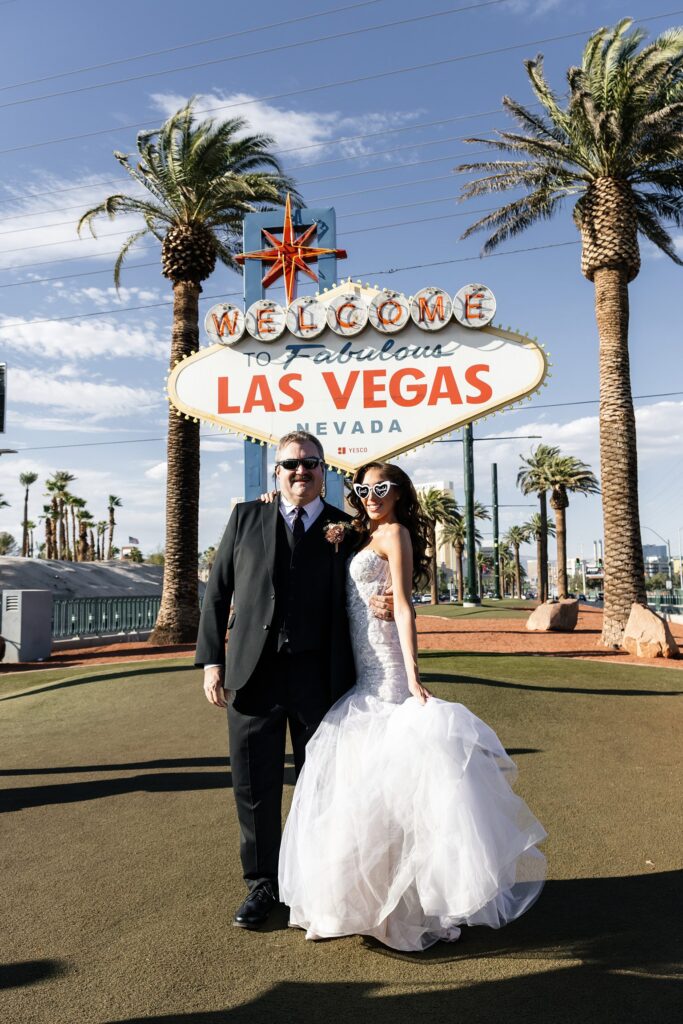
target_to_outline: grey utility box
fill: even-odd
[[[5,590],[2,595],[2,635],[5,641],[4,663],[18,663],[46,659],[50,657],[52,646],[52,592],[45,590]]]

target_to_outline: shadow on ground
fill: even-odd
[[[591,695],[608,697],[612,696],[643,697],[657,696],[666,697],[679,696],[683,694],[683,690],[646,689],[633,687],[619,688],[607,685],[599,688],[584,687],[571,685],[564,687],[506,681],[499,679],[477,677],[464,673],[441,671],[433,672],[426,671],[419,673],[423,683],[428,686],[435,683],[446,684],[471,685],[516,690]],[[420,653],[420,661],[453,657],[466,652],[448,651],[429,651]],[[515,656],[509,653],[502,654],[491,652],[477,652],[474,656],[478,659],[508,658]]]
[[[68,968],[65,962],[57,960],[44,959],[38,960],[23,961],[0,964],[0,991],[28,986],[38,983],[65,973]]]
[[[21,776],[34,774],[121,771],[135,770],[139,768],[160,769],[166,768],[222,766],[222,771],[151,771],[130,776],[10,788],[0,790],[0,814],[41,806],[87,801],[136,792],[173,792],[206,790],[232,787],[232,775],[228,769],[229,758],[208,758],[160,759],[155,761],[33,769],[29,768],[0,771],[0,776]],[[292,755],[285,755],[284,785],[294,786],[296,782]]]
[[[129,667],[128,671],[113,672],[79,676],[38,687],[1,697],[0,701],[6,701],[32,697],[44,693],[96,682],[128,678],[133,679],[143,676],[158,674],[168,674],[178,672],[187,672],[192,666],[187,665],[175,666],[165,665],[163,661],[157,661],[153,667],[141,668],[137,665]]]
[[[482,929],[465,929],[462,941],[454,946],[439,944],[423,954],[400,954],[366,940],[360,954],[368,955],[368,974],[375,956],[393,957],[411,965],[405,986],[424,987],[424,991],[398,993],[395,986],[362,982],[330,983],[289,981],[278,984],[256,999],[239,1007],[156,1016],[118,1018],[108,1024],[247,1024],[271,1020],[279,1022],[365,1020],[389,1024],[413,1024],[417,1021],[505,1022],[509,1024],[530,1024],[534,1022],[608,1024],[643,1021],[665,1024],[680,1020],[681,976],[681,945],[679,919],[681,871],[630,877],[557,881],[548,883],[537,906],[520,921],[499,932]],[[429,971],[446,961],[483,959],[552,960],[552,969],[529,974],[521,964],[519,977],[477,982],[468,986],[449,986],[440,972],[439,989],[434,991]],[[568,960],[566,967],[556,965],[558,960]]]

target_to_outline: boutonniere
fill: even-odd
[[[335,544],[335,553],[338,552],[340,543],[342,543],[347,533],[352,531],[352,525],[348,522],[340,521],[342,522],[331,523],[327,524],[324,531],[324,535],[327,542]]]

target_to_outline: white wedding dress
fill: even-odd
[[[545,859],[535,845],[545,839],[544,829],[510,787],[516,769],[493,731],[462,705],[432,698],[423,706],[410,695],[396,624],[377,619],[369,609],[370,597],[386,588],[389,564],[368,547],[349,559],[346,602],[357,674],[356,686],[331,708],[307,746],[306,763],[298,781],[282,841],[279,870],[279,898],[290,907],[290,924],[305,929],[310,940],[356,934],[371,936],[398,950],[422,950],[439,940],[455,941],[461,924],[500,927],[528,909],[539,895],[545,874]]]

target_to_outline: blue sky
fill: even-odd
[[[435,0],[419,6],[400,0],[360,4],[306,0],[285,5],[263,0],[257,7],[203,1],[193,4],[119,1],[115,15],[100,19],[97,5],[78,0],[25,0],[0,4],[4,48],[0,96],[0,359],[9,365],[9,406],[3,446],[22,450],[0,462],[0,489],[13,506],[0,512],[0,528],[21,536],[20,471],[38,471],[30,515],[39,516],[46,475],[65,468],[77,476],[73,488],[102,519],[108,493],[120,495],[119,537],[136,536],[146,552],[163,545],[166,408],[163,393],[170,325],[170,286],[160,273],[157,250],[147,242],[129,261],[118,298],[111,277],[115,249],[133,222],[102,223],[97,241],[76,236],[75,224],[82,211],[126,184],[112,151],[134,152],[137,128],[154,126],[192,94],[217,117],[241,114],[257,129],[269,133],[309,205],[336,206],[340,244],[350,252],[342,272],[410,293],[429,284],[454,292],[469,280],[482,280],[495,291],[501,324],[527,331],[548,345],[553,365],[547,389],[523,411],[500,415],[474,428],[476,436],[515,435],[517,439],[476,445],[477,496],[489,502],[490,462],[497,461],[502,505],[525,505],[514,485],[520,454],[529,452],[532,434],[588,461],[599,474],[596,404],[570,404],[598,399],[597,345],[592,286],[580,275],[577,237],[568,206],[553,222],[533,229],[503,250],[531,249],[479,261],[480,238],[461,242],[458,236],[474,215],[455,202],[462,179],[452,173],[454,165],[480,151],[461,139],[509,125],[499,107],[503,94],[531,103],[523,60],[544,52],[547,76],[559,91],[589,32],[626,15],[647,19],[651,36],[680,21],[683,11],[650,2],[519,0],[481,5]],[[683,284],[683,271],[644,244],[642,271],[630,289],[633,394],[657,397],[681,390],[680,317],[673,299]],[[646,543],[667,536],[678,553],[678,528],[683,526],[683,394],[637,400],[642,515]],[[219,539],[233,497],[243,494],[241,442],[209,436],[202,441],[201,547]],[[402,462],[417,481],[453,480],[462,495],[461,446],[435,444]],[[600,499],[575,497],[569,512],[569,553],[589,555],[601,529]],[[220,267],[205,285],[203,307],[242,287],[238,276]],[[328,88],[322,86],[438,61],[435,66]],[[535,509],[502,508],[502,530]],[[458,259],[464,262],[389,273],[391,268]]]

